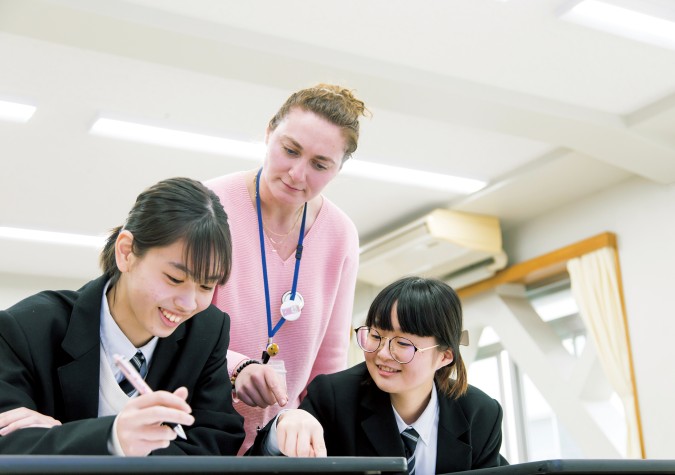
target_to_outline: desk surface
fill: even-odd
[[[267,474],[276,473],[319,473],[350,474],[367,473],[371,474],[390,473],[404,473],[407,468],[407,460],[402,457],[338,457],[316,458],[258,457],[157,456],[149,457],[77,456],[11,456],[0,456],[0,473],[31,474],[135,474],[178,474],[197,473],[202,474],[225,473]]]
[[[567,474],[576,475],[642,474],[675,474],[675,460],[664,460],[610,459],[560,459],[528,462],[506,466],[460,472],[464,475],[538,475],[552,474],[563,475]]]

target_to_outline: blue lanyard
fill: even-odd
[[[259,186],[262,168],[257,172],[256,183],[256,204],[258,219],[260,248],[261,248],[262,267],[265,293],[267,320],[268,338],[271,340],[286,320],[282,315],[276,326],[272,327],[271,306],[270,301],[265,249],[263,227]],[[291,300],[295,299],[301,257],[302,255],[305,224],[307,208],[307,202],[304,207],[302,220],[295,257],[296,260],[295,265],[293,281],[290,298]]]

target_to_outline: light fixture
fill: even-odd
[[[99,117],[90,129],[92,134],[132,141],[211,153],[231,155],[246,159],[261,160],[265,155],[266,146],[262,143],[254,143],[161,127],[107,117]],[[349,160],[344,164],[343,173],[365,178],[393,183],[465,194],[477,191],[486,186],[486,182],[477,180],[381,164],[359,160]]]
[[[13,102],[2,100],[0,100],[0,120],[24,123],[30,119],[36,110],[35,106]]]
[[[92,247],[102,249],[105,242],[105,238],[98,236],[76,234],[46,231],[7,227],[0,227],[0,238],[4,238],[18,240],[57,244],[62,244],[87,247]]]
[[[675,49],[675,9],[672,4],[668,5],[662,2],[651,0],[580,0],[575,0],[564,5],[558,14],[561,19],[614,34],[668,48]]]
[[[255,143],[229,139],[221,137],[149,125],[104,117],[99,117],[89,131],[93,134],[126,140],[170,147],[218,154],[233,155],[243,158],[260,159],[264,158],[265,145],[261,143]]]
[[[468,194],[475,192],[485,187],[487,183],[483,181],[443,174],[401,167],[380,164],[359,160],[348,160],[343,167],[343,173],[356,176],[398,184],[415,186],[457,193]]]

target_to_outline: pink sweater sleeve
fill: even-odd
[[[343,263],[336,296],[328,322],[326,333],[320,345],[321,349],[314,362],[307,385],[319,374],[329,374],[346,369],[351,333],[354,296],[359,262],[358,255],[358,236],[354,229],[354,234],[349,237],[352,241],[348,247],[353,250]],[[301,400],[305,396],[306,388],[302,391]]]

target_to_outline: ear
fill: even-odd
[[[269,124],[266,128],[265,133],[265,138],[264,142],[266,146],[267,145],[269,140],[269,138],[273,130],[270,129]]]
[[[443,367],[450,365],[454,360],[454,355],[452,349],[448,348],[448,349],[444,351],[441,353],[441,357],[438,362],[437,370]]]
[[[132,262],[135,256],[132,251],[133,245],[133,237],[132,233],[126,230],[122,230],[118,235],[115,244],[115,258],[118,269],[123,273],[129,271]]]

